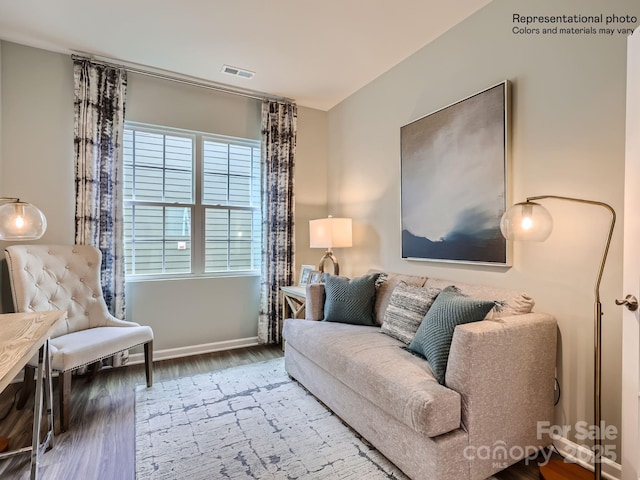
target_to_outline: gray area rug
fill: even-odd
[[[404,474],[296,383],[285,374],[283,358],[154,384],[150,390],[141,385],[136,391],[136,475],[138,479],[323,479],[408,479]]]

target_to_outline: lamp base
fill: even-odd
[[[547,464],[539,467],[540,477],[545,480],[593,480],[595,474],[575,463],[571,463],[560,460],[550,460]]]
[[[318,270],[323,273],[325,272],[324,267],[325,261],[328,260],[333,264],[334,275],[339,275],[339,264],[337,259],[331,250],[327,250],[321,259],[318,266]]]

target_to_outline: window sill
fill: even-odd
[[[128,275],[124,278],[126,283],[132,283],[156,281],[192,280],[205,279],[220,279],[227,278],[250,277],[260,277],[260,272],[254,271],[240,271],[236,272],[228,272],[199,274],[159,274],[137,275]]]

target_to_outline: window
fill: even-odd
[[[260,269],[261,237],[260,145],[258,141],[137,124],[126,123],[124,134],[124,235],[127,275],[179,276],[209,274],[254,272]]]

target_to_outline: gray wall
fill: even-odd
[[[38,206],[48,218],[48,229],[43,240],[62,243],[73,242],[74,234],[73,85],[72,63],[70,57],[8,43],[2,41],[2,138],[2,175],[0,179],[0,189],[3,196],[19,197]]]
[[[296,154],[295,180],[296,264],[296,281],[300,270],[300,265],[317,265],[320,258],[324,254],[324,249],[309,249],[309,220],[325,217],[332,212],[327,211],[327,189],[330,182],[327,171],[327,164],[329,144],[328,135],[328,112],[298,107],[298,134]]]
[[[577,420],[593,421],[593,288],[608,225],[606,210],[556,201],[545,202],[557,222],[550,240],[541,244],[515,244],[512,269],[402,260],[400,239],[400,126],[508,78],[513,84],[512,200],[521,202],[526,196],[552,194],[595,199],[612,204],[620,216],[623,212],[623,193],[625,118],[626,40],[625,36],[573,35],[513,35],[512,14],[538,15],[579,13],[587,15],[616,13],[640,16],[638,0],[619,0],[604,2],[594,0],[536,1],[496,0],[328,112],[330,148],[328,200],[336,213],[354,217],[354,247],[341,252],[346,274],[359,274],[371,267],[461,281],[510,287],[529,292],[536,299],[536,310],[554,314],[559,321],[558,372],[563,394],[556,412],[556,422],[574,427]],[[620,427],[621,389],[621,310],[613,304],[616,297],[621,295],[622,229],[618,224],[602,284],[604,311],[604,332],[603,419]]]
[[[36,205],[44,212],[48,220],[48,229],[41,241],[51,243],[72,243],[74,239],[74,174],[73,151],[73,80],[72,63],[70,57],[5,42],[0,42],[1,66],[1,114],[2,122],[0,134],[3,138],[0,154],[0,196],[17,197]],[[12,305],[3,252],[6,243],[0,242],[2,265],[2,311],[11,311]]]
[[[0,189],[2,186],[2,180],[1,182],[2,176],[2,50],[0,47]],[[2,284],[0,282],[0,289]]]
[[[0,56],[2,106],[0,110],[2,145],[0,153],[0,195],[18,196],[39,206],[47,216],[49,228],[39,243],[73,243],[74,236],[73,74],[70,56],[1,41]],[[186,348],[205,344],[253,339],[257,334],[259,280],[258,276],[245,276],[157,281],[135,281],[127,283],[127,319],[153,326],[156,338],[154,347],[159,350]],[[126,116],[129,120],[256,139],[260,139],[260,101],[137,75],[129,74]],[[295,212],[299,226],[298,256],[305,263],[316,256],[308,247],[308,219],[326,215],[326,180],[328,113],[300,107],[296,186],[304,203]],[[3,270],[2,311],[11,311],[11,302],[5,268]]]

